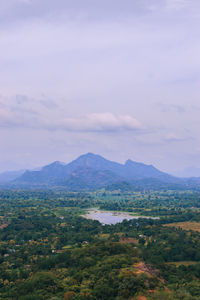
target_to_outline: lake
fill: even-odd
[[[102,223],[103,224],[109,225],[119,223],[123,221],[124,220],[129,220],[133,219],[144,218],[159,219],[159,217],[140,216],[132,215],[131,213],[125,212],[107,211],[105,211],[97,209],[89,209],[86,214],[82,216],[88,219],[96,220]]]

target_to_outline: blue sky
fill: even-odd
[[[200,137],[199,133],[200,93],[200,40],[199,36],[200,20],[200,2],[196,0],[129,0],[125,1],[119,0],[72,0],[9,0],[0,2],[0,137],[1,141],[0,154],[0,171],[10,169],[33,168],[57,160],[68,162],[81,154],[88,152],[98,153],[110,159],[122,162],[129,158],[156,166],[165,171],[172,172],[191,166],[200,167]]]

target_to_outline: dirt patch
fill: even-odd
[[[3,229],[7,227],[9,225],[5,223],[5,224],[0,225],[0,229]]]
[[[128,243],[132,243],[137,244],[140,242],[135,238],[122,238],[124,237],[120,238],[120,243],[125,243],[123,244]]]
[[[129,298],[129,300],[147,300],[149,299],[145,296],[141,295],[142,296],[132,297],[134,298]]]
[[[145,264],[144,262],[140,262],[137,264],[133,266],[138,270],[136,270],[136,274],[146,273],[147,274],[153,276],[159,277],[160,275],[160,271],[152,268],[152,266],[148,264]]]

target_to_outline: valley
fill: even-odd
[[[0,197],[0,299],[32,300],[49,299],[53,300],[78,299],[82,300],[115,299],[119,300],[132,299],[145,299],[152,300],[159,299],[179,300],[198,299],[200,288],[200,233],[191,227],[187,228],[188,224],[200,224],[200,194],[196,191],[175,191],[171,190],[155,191],[126,192],[119,190],[111,191],[101,190],[82,192],[76,192],[33,190],[0,190]],[[100,220],[85,218],[87,211],[100,214]],[[109,222],[102,219],[107,214]],[[113,222],[113,217],[118,219]]]

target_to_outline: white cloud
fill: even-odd
[[[50,105],[48,106],[48,101],[29,99],[28,97],[19,95],[12,99],[7,98],[0,108],[0,128],[20,128],[18,127],[35,129],[56,130],[72,131],[85,132],[99,132],[114,131],[137,130],[142,128],[141,123],[130,115],[122,115],[120,114],[116,115],[110,112],[100,113],[93,113],[82,116],[69,116],[64,108],[60,108],[59,106],[54,106],[52,100],[49,101]]]
[[[178,11],[184,8],[186,8],[190,3],[191,5],[191,0],[190,2],[187,0],[166,0],[166,9],[170,11]]]
[[[170,142],[176,142],[185,141],[191,139],[191,137],[183,137],[178,135],[174,133],[170,133],[165,136],[165,141]]]
[[[84,117],[78,118],[66,118],[55,124],[55,127],[66,130],[89,131],[109,131],[130,130],[136,130],[141,129],[142,126],[141,126],[140,122],[136,120],[136,119],[129,115],[115,115],[111,113],[107,112],[105,113],[96,113],[90,114]]]
[[[172,112],[179,113],[184,113],[186,111],[184,106],[183,105],[179,105],[168,103],[164,103],[160,102],[156,104],[157,106],[158,108],[159,106],[160,111],[166,113],[174,113]]]

